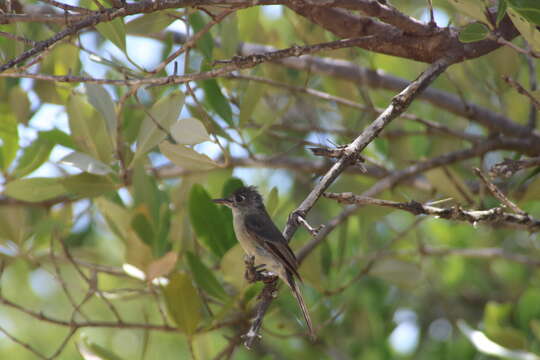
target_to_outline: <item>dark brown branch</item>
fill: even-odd
[[[340,9],[321,6],[314,6],[306,2],[283,1],[282,4],[290,8],[310,21],[319,25],[336,35],[342,38],[363,36],[377,34],[382,34],[382,39],[364,44],[362,48],[372,51],[428,63],[432,63],[446,56],[453,57],[457,62],[484,55],[501,46],[497,41],[489,39],[467,44],[461,43],[458,38],[458,31],[452,28],[438,29],[433,29],[429,32],[430,26],[424,25],[422,35],[409,33],[404,29],[391,25],[388,18],[382,23],[369,17],[357,15]],[[500,24],[498,30],[501,37],[510,40],[519,34],[507,16]],[[403,17],[395,14],[391,16],[397,26],[404,26]],[[363,2],[357,0],[357,5]],[[322,6],[327,2],[321,2]]]
[[[534,232],[540,231],[540,220],[534,219],[527,215],[506,213],[499,207],[487,210],[465,210],[460,207],[456,206],[449,208],[441,208],[425,205],[415,201],[411,201],[406,203],[383,200],[367,197],[354,195],[353,193],[325,193],[325,197],[336,200],[341,203],[360,205],[374,205],[394,208],[409,212],[415,215],[428,215],[450,220],[469,222],[474,225],[478,223],[487,224],[493,226],[502,226]]]

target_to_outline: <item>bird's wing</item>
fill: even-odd
[[[245,226],[248,233],[256,240],[258,244],[271,253],[289,272],[293,274],[301,281],[301,278],[297,270],[298,264],[295,255],[288,245],[286,240],[270,218],[266,213],[258,213],[245,216]]]

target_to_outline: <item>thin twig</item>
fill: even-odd
[[[540,111],[540,100],[538,99],[534,96],[520,84],[520,83],[508,76],[504,76],[503,78],[505,81],[507,83],[512,87],[519,93],[527,97],[528,97],[531,102],[535,107],[537,111]]]
[[[70,339],[74,336],[77,331],[77,327],[72,327],[58,348],[48,359],[50,360],[54,359],[60,355],[67,345]]]
[[[496,198],[503,204],[509,208],[517,214],[527,216],[527,213],[525,212],[510,200],[487,178],[479,168],[473,168],[475,174],[481,179],[484,184],[495,198]]]
[[[237,8],[231,8],[223,11],[213,18],[212,20],[205,24],[203,28],[187,40],[182,47],[174,52],[170,55],[158,65],[155,69],[148,72],[153,74],[158,73],[164,69],[167,65],[174,60],[180,55],[196,45],[197,41],[203,36],[210,31],[211,28],[225,19],[229,15],[237,11]]]
[[[10,334],[7,330],[0,326],[0,332],[2,333],[12,341],[16,343],[31,352],[37,357],[41,359],[47,360],[47,357],[42,354],[35,349],[30,345],[20,340],[14,336]]]

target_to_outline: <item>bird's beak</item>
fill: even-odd
[[[214,199],[212,200],[213,202],[218,204],[223,205],[230,207],[232,207],[233,202],[229,199],[225,198],[221,198],[219,199]]]

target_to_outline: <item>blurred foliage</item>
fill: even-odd
[[[245,331],[261,284],[248,285],[243,278],[243,254],[234,237],[231,211],[210,201],[227,195],[244,184],[258,185],[271,215],[280,228],[317,182],[318,177],[301,166],[318,161],[304,147],[347,143],[375,118],[371,113],[262,82],[222,77],[182,85],[132,89],[120,86],[67,83],[0,77],[0,200],[0,248],[2,297],[27,310],[0,304],[0,328],[43,354],[53,354],[70,330],[38,316],[82,323],[104,321],[118,326],[84,326],[75,333],[58,359],[154,359],[215,358]],[[382,208],[363,208],[340,225],[302,264],[303,290],[320,338],[314,343],[308,342],[295,299],[282,290],[265,318],[262,343],[251,352],[237,345],[233,359],[487,359],[491,356],[537,360],[540,353],[540,267],[496,257],[468,257],[458,250],[494,248],[538,260],[540,253],[536,235],[514,230],[480,227],[434,219],[417,219],[409,214]],[[41,74],[102,76],[113,79],[143,76],[178,48],[171,36],[158,37],[159,51],[142,58],[149,35],[187,23],[190,35],[199,32],[212,20],[205,11],[178,9],[104,22],[78,38],[69,39],[53,47],[36,67]],[[162,68],[157,75],[210,70],[214,60],[232,57],[241,41],[281,47],[334,40],[335,36],[285,8],[255,6],[235,12],[198,39],[193,49],[181,55],[175,65]],[[505,46],[484,56],[453,66],[433,85],[526,125],[529,118],[530,105],[500,79],[508,75],[524,84],[530,83],[526,57]],[[362,154],[390,170],[469,146],[464,140],[428,133],[424,125],[407,119],[396,119]],[[380,195],[399,201],[429,201],[449,198],[464,206],[497,206],[496,200],[472,191],[472,166],[490,165],[504,157],[520,156],[516,153],[501,151],[422,174],[432,192],[403,184]],[[275,64],[263,64],[243,74],[316,90],[354,101],[367,107],[386,107],[394,93],[364,87],[336,77],[291,69]],[[493,1],[443,0],[434,3],[439,25],[461,25],[460,40],[469,43],[487,38],[495,26],[482,10]],[[519,46],[540,50],[540,8],[536,0],[500,0],[496,24],[507,14],[521,34],[514,42]],[[413,80],[426,65],[356,49],[343,49],[322,54]],[[519,206],[539,218],[540,178],[537,171],[529,169],[502,185]],[[470,134],[487,135],[486,129],[419,100],[408,110],[420,117]],[[2,25],[1,30],[40,41],[60,30],[57,24],[28,23]],[[343,174],[331,190],[361,193],[377,180],[366,176]],[[309,215],[310,224],[324,223],[341,212],[343,206],[322,198]],[[35,359],[34,353],[0,334],[0,359]],[[400,12],[427,20],[426,1],[396,1]],[[3,62],[28,48],[25,44],[0,36],[0,58]],[[299,161],[280,170],[249,164],[253,157]],[[290,245],[296,250],[310,240],[309,233],[300,228]],[[499,345],[499,353],[490,350],[474,341],[482,336]],[[97,1],[81,0],[78,4],[95,10]],[[231,160],[246,159],[245,166],[230,167]],[[430,254],[424,248],[447,249],[446,253]],[[144,324],[164,324],[165,329],[144,328]],[[406,136],[384,137],[391,133],[406,132]]]

